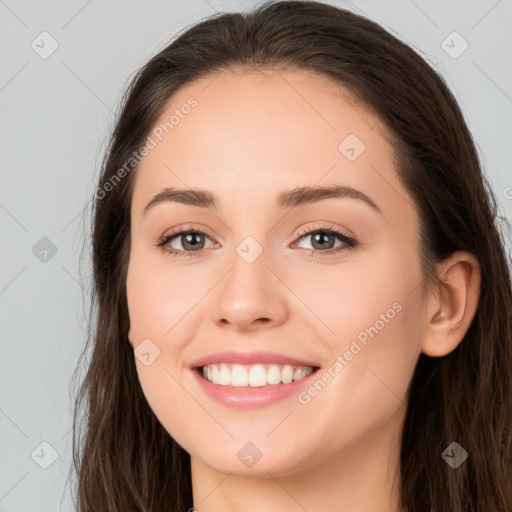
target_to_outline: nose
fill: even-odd
[[[225,329],[247,332],[275,327],[286,321],[289,313],[287,302],[286,289],[276,275],[276,270],[269,267],[265,251],[254,261],[250,263],[237,254],[234,254],[232,267],[218,285],[218,290],[214,300],[213,321]]]

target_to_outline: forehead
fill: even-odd
[[[364,108],[349,91],[320,74],[299,70],[276,71],[268,70],[236,70],[232,72],[225,71],[204,77],[181,88],[168,101],[155,127],[164,128],[163,138],[173,139],[176,144],[199,145],[206,149],[212,144],[216,147],[232,144],[230,153],[248,152],[252,149],[278,150],[280,145],[285,150],[293,149],[293,154],[299,156],[310,155],[318,160],[318,155],[311,155],[310,146],[323,140],[324,146],[339,151],[338,145],[349,132],[376,149],[386,149],[387,131],[377,117]],[[173,113],[180,114],[180,110],[189,110],[186,105],[192,97],[198,104],[188,114],[182,115],[172,129],[164,130]],[[189,126],[194,129],[194,137],[190,138]],[[307,146],[298,145],[303,141],[311,141]],[[235,147],[237,141],[245,145]],[[277,134],[277,139],[270,137]]]
[[[273,201],[280,190],[297,186],[318,186],[336,183],[364,190],[366,194],[378,198],[386,195],[392,201],[405,194],[394,169],[393,152],[386,129],[379,119],[356,102],[347,91],[324,76],[302,71],[234,71],[206,76],[183,87],[171,97],[151,133],[155,146],[142,160],[136,174],[133,204],[139,211],[151,197],[165,187],[174,186],[207,188],[220,196],[239,197],[240,204],[261,203],[261,193]]]

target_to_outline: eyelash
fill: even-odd
[[[315,257],[320,256],[320,257],[327,256],[347,250],[355,248],[358,244],[357,240],[329,226],[320,226],[322,227],[306,228],[298,234],[298,242],[307,236],[322,233],[327,233],[335,236],[343,242],[345,246],[330,249],[322,251],[317,249],[304,249],[311,251],[310,255]],[[174,256],[187,256],[191,257],[200,255],[207,249],[203,249],[196,251],[183,251],[170,248],[168,245],[174,238],[191,234],[199,234],[211,238],[209,235],[200,229],[190,228],[184,228],[182,227],[174,231],[165,235],[157,241],[156,246],[161,248],[167,253]]]

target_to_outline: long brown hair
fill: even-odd
[[[170,97],[183,86],[199,78],[229,69],[294,69],[312,71],[335,82],[353,94],[357,101],[380,118],[393,138],[397,174],[413,198],[421,219],[421,259],[428,284],[436,280],[434,265],[458,250],[474,253],[481,266],[481,289],[478,309],[469,330],[457,348],[444,357],[434,358],[421,354],[411,383],[400,456],[400,490],[402,507],[410,512],[491,512],[512,510],[512,298],[509,265],[497,221],[497,202],[481,168],[475,145],[456,100],[443,80],[415,51],[372,21],[346,10],[314,1],[267,2],[248,13],[219,13],[189,28],[139,70],[128,88],[105,156],[93,207],[92,257],[94,286],[90,308],[89,335],[80,366],[92,340],[92,354],[76,400],[73,439],[73,461],[77,476],[77,506],[81,512],[187,511],[192,505],[190,457],[162,427],[146,401],[137,376],[133,350],[128,340],[129,319],[125,285],[130,242],[130,209],[135,166],[125,167],[130,158],[144,143]],[[455,440],[469,455],[465,463],[453,470],[440,455]]]

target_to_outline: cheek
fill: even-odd
[[[194,272],[194,278],[190,278],[190,268],[162,264],[162,261],[155,262],[150,258],[134,254],[130,262],[127,277],[127,297],[132,337],[135,341],[149,338],[162,341],[176,338],[177,333],[182,332],[190,314],[194,314],[195,309],[207,292],[208,288],[204,280],[200,278],[199,273]]]
[[[148,255],[143,254],[139,256],[136,250],[132,252],[127,275],[127,297],[130,321],[130,340],[135,350],[134,354],[137,372],[143,393],[149,405],[161,423],[176,438],[190,445],[189,436],[194,432],[194,425],[183,421],[183,416],[172,413],[177,410],[186,410],[195,411],[197,405],[183,387],[183,376],[180,369],[183,350],[190,335],[191,322],[197,313],[194,307],[205,292],[195,280],[186,279],[186,273],[175,269],[162,270],[163,265],[150,264]],[[149,352],[149,361],[141,355]]]
[[[415,265],[404,265],[399,261],[393,266],[389,260],[384,266],[367,267],[367,272],[331,282],[330,288],[334,292],[323,302],[326,309],[331,308],[330,325],[336,334],[324,337],[324,344],[332,355],[332,361],[313,384],[300,398],[307,415],[321,423],[323,418],[327,429],[321,434],[331,439],[331,450],[339,449],[369,432],[375,432],[382,428],[406,406],[407,400],[406,395],[420,351],[420,340],[419,333],[421,305],[419,287],[417,292],[409,293],[418,283]]]
[[[421,349],[422,304],[421,299],[421,269],[416,258],[406,254],[397,254],[390,249],[375,259],[371,265],[367,262],[344,272],[342,268],[319,284],[329,292],[310,297],[310,301],[316,301],[317,308],[331,329],[331,334],[324,337],[324,343],[332,357],[332,363],[340,362],[332,372],[341,377],[333,379],[336,383],[333,388],[339,387],[338,393],[361,398],[358,408],[368,403],[378,408],[386,396],[397,405],[403,400]]]

